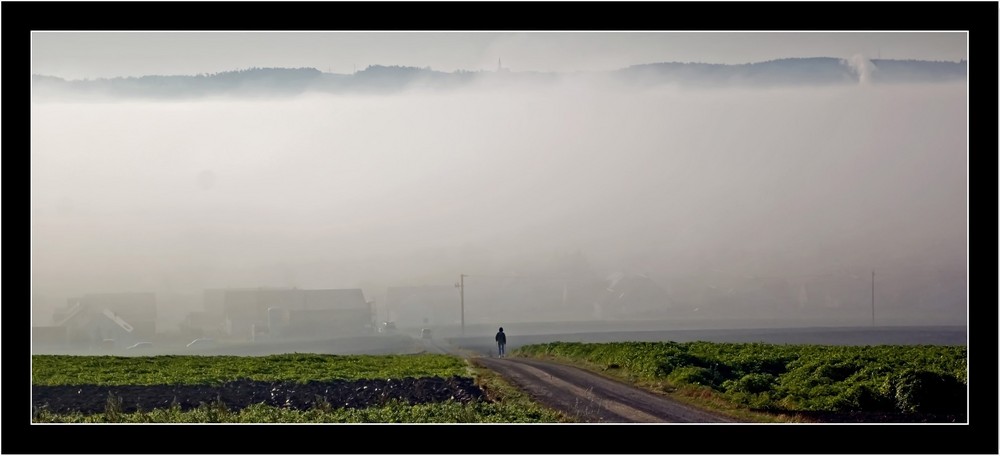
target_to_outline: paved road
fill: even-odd
[[[525,391],[535,400],[552,408],[559,410],[580,422],[629,423],[702,423],[731,422],[731,419],[700,410],[666,397],[657,395],[601,376],[576,367],[534,359],[475,357],[472,361],[496,372]]]

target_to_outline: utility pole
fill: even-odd
[[[875,272],[873,269],[872,274],[872,302],[872,316],[871,314],[872,322],[872,326],[875,326]]]
[[[460,291],[461,318],[461,335],[464,336],[465,334],[464,311],[464,280],[465,274],[460,274],[460,282],[455,285]]]

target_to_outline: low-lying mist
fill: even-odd
[[[367,297],[380,299],[388,286],[453,284],[460,274],[555,275],[555,257],[579,253],[599,278],[617,271],[645,274],[663,286],[713,289],[744,277],[785,278],[836,273],[857,281],[846,298],[868,305],[871,270],[894,286],[898,314],[935,310],[935,322],[965,322],[967,254],[967,91],[964,83],[744,89],[631,88],[567,82],[559,85],[402,92],[384,95],[303,95],[286,99],[209,99],[198,101],[149,101],[35,102],[31,114],[31,273],[35,324],[47,324],[50,312],[71,296],[92,292],[149,291],[158,293],[160,318],[176,321],[198,306],[204,288],[275,286],[307,288],[363,288]],[[780,316],[774,308],[737,296],[719,303],[713,315]],[[927,274],[935,274],[935,302],[906,310]],[[675,295],[673,307],[686,308],[684,294]],[[530,319],[530,315],[511,315],[509,321]]]

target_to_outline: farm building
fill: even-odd
[[[220,336],[248,340],[256,340],[261,337],[276,339],[320,339],[360,335],[370,332],[374,326],[372,309],[360,289],[239,288],[235,289],[216,289],[204,290],[204,311],[190,314],[183,325],[194,335]]]
[[[131,293],[109,293],[89,294],[68,299],[66,308],[54,312],[55,325],[64,329],[44,331],[39,335],[50,335],[58,332],[67,344],[76,348],[87,346],[123,348],[140,341],[150,341],[156,334],[156,298],[154,293],[133,292]]]

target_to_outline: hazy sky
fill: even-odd
[[[252,67],[309,67],[346,74],[373,64],[428,67],[441,71],[495,69],[498,57],[512,71],[581,71],[617,69],[634,64],[670,61],[720,63],[744,63],[791,57],[851,57],[858,54],[873,58],[959,61],[968,57],[966,32],[651,32],[612,32],[592,33],[550,32],[501,33],[487,32],[58,32],[32,32],[32,73],[72,79],[145,75],[212,73]]]

